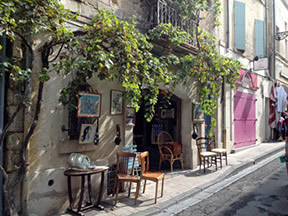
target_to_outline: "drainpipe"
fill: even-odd
[[[274,49],[273,54],[273,71],[271,71],[271,75],[273,79],[276,79],[276,43],[275,39],[276,31],[276,23],[275,8],[275,0],[273,0],[273,51]]]
[[[225,87],[225,83],[226,79],[224,77],[222,85],[222,98],[223,102],[222,107],[222,116],[223,134],[223,147],[226,148],[227,148],[227,139],[226,122],[226,104]],[[227,22],[226,28],[227,40],[226,49],[229,53],[230,43],[230,7],[229,0],[226,1],[227,11],[227,18],[226,16]]]
[[[265,26],[266,30],[266,55],[268,58],[268,19],[267,15],[268,13],[267,0],[265,0],[265,21],[266,25],[265,23],[266,28]]]
[[[230,8],[229,4],[229,0],[227,0],[227,28],[226,26],[227,32],[226,31],[227,37],[227,49],[229,49],[230,45],[230,27],[229,29],[230,21],[229,12],[230,14],[229,6]]]

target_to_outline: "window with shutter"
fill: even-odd
[[[264,21],[258,20],[255,19],[255,56],[262,57],[264,57]]]
[[[235,41],[234,45],[236,49],[243,51],[245,51],[245,4],[241,2],[237,1],[234,1],[234,41]]]

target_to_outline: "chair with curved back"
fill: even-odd
[[[168,132],[164,131],[163,131],[161,132],[160,132],[157,138],[157,142],[160,155],[159,170],[161,169],[161,163],[164,161],[168,161],[170,164],[171,168],[171,172],[173,172],[173,165],[176,160],[178,160],[181,162],[181,166],[183,170],[184,168],[183,161],[182,148],[180,148],[180,151],[174,151],[173,153],[173,146],[170,144],[173,143],[173,140],[171,136]]]
[[[196,143],[198,152],[198,156],[200,161],[200,170],[202,165],[204,166],[204,173],[206,172],[206,168],[212,167],[211,166],[214,164],[216,167],[216,172],[217,170],[217,153],[213,152],[210,151],[209,140],[209,139],[205,137],[201,137],[196,139]],[[206,166],[207,164],[207,167]]]
[[[129,182],[130,184],[128,193],[128,197],[130,197],[130,193],[131,187],[132,182],[137,183],[135,199],[135,206],[138,197],[140,185],[140,179],[138,176],[134,176],[134,167],[136,155],[135,153],[125,152],[118,152],[117,155],[117,166],[115,180],[113,193],[113,197],[115,193],[115,188],[116,190],[115,206],[117,203],[118,195],[120,183],[123,182]],[[117,185],[117,189],[116,189],[116,185]],[[132,157],[132,162],[131,160]]]
[[[161,197],[163,197],[164,183],[164,173],[158,172],[149,172],[149,151],[148,153],[147,151],[140,154],[141,162],[142,166],[141,167],[141,174],[140,178],[141,180],[145,180],[143,189],[143,193],[145,192],[146,184],[147,179],[156,183],[155,200],[155,205],[157,202],[158,182],[161,180],[162,180],[161,194]]]

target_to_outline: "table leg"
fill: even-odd
[[[92,201],[91,196],[92,198],[91,191],[91,175],[89,175],[87,176],[88,180],[88,191],[89,199],[90,203],[88,204],[92,204]]]
[[[85,178],[85,177],[83,174],[81,177],[81,186],[80,199],[78,205],[77,211],[78,213],[81,209],[83,199],[84,193]]]
[[[102,197],[103,190],[104,184],[104,175],[105,171],[101,172],[101,180],[100,187],[99,191],[98,198],[96,206],[98,209],[103,210],[104,208],[104,206],[100,205],[100,204]]]
[[[73,196],[72,195],[71,180],[71,176],[68,176],[67,181],[68,179],[68,193],[69,197],[70,209],[73,209],[74,205]]]

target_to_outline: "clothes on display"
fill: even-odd
[[[287,94],[283,87],[282,86],[278,86],[280,87],[277,87],[277,112],[281,112],[279,113],[285,112],[285,109],[287,105]]]
[[[275,112],[276,108],[275,108],[277,100],[275,99],[274,94],[274,89],[275,88],[271,87],[270,99],[269,103],[270,101],[270,109],[269,122],[269,126],[270,124],[271,128],[275,128],[276,126],[276,114]]]

